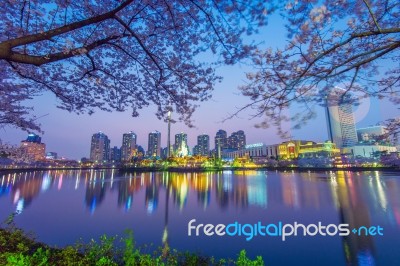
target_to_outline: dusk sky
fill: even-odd
[[[147,150],[148,133],[152,131],[157,130],[161,132],[162,147],[167,145],[167,124],[157,119],[155,115],[156,108],[152,106],[141,110],[139,117],[132,118],[128,109],[125,113],[97,111],[94,115],[77,115],[56,108],[57,99],[49,93],[36,98],[27,104],[34,106],[34,111],[37,116],[43,116],[39,119],[43,131],[42,140],[46,145],[46,152],[51,151],[56,152],[61,156],[73,159],[79,159],[83,157],[89,157],[91,135],[101,130],[111,139],[111,146],[121,146],[122,140],[122,134],[131,131],[135,132],[138,136],[138,144]],[[253,126],[262,120],[261,118],[249,120],[252,110],[241,113],[238,118],[234,118],[224,122],[222,120],[250,101],[247,97],[241,96],[237,86],[245,84],[245,73],[253,71],[251,66],[246,64],[238,64],[236,65],[217,68],[217,73],[223,77],[223,81],[216,86],[211,100],[200,105],[193,117],[196,128],[189,129],[184,123],[179,122],[171,126],[171,141],[174,142],[174,134],[181,132],[188,133],[188,144],[191,149],[196,143],[197,136],[204,133],[210,135],[210,146],[214,149],[214,137],[217,130],[222,129],[227,131],[228,135],[237,130],[244,130],[247,138],[247,144],[262,142],[266,144],[273,144],[283,141],[276,133],[276,128],[258,129]],[[399,110],[391,102],[372,99],[354,109],[357,127],[373,125],[383,120],[399,116]],[[324,141],[328,138],[325,119],[325,113],[323,107],[317,107],[318,117],[311,121],[301,129],[291,131],[292,139],[301,139],[317,141]],[[248,37],[249,41],[254,40],[262,42],[261,47],[283,47],[286,42],[285,32],[279,17],[275,16],[270,19],[269,25],[257,35]],[[28,133],[9,127],[1,128],[0,138],[3,142],[18,145],[21,140],[26,139]],[[287,128],[290,128],[290,124],[286,124]],[[297,107],[293,106],[292,111]]]

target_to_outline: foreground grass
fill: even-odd
[[[254,260],[249,259],[246,255],[245,249],[241,251],[236,260],[230,259],[223,259],[217,260],[212,257],[201,256],[197,254],[172,250],[168,247],[161,247],[152,253],[146,253],[140,248],[136,247],[131,230],[127,231],[124,237],[108,237],[104,235],[98,241],[92,240],[88,243],[79,243],[73,246],[68,246],[64,248],[54,248],[42,243],[35,241],[34,237],[15,227],[11,220],[4,228],[0,228],[0,265],[15,265],[20,266],[39,265],[97,265],[147,265],[151,266],[156,265],[236,265],[244,266],[255,265],[264,265],[263,259],[259,256]]]

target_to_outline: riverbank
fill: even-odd
[[[123,238],[102,236],[99,241],[93,240],[86,244],[79,243],[73,246],[68,246],[61,248],[51,247],[43,243],[35,241],[34,237],[15,227],[11,221],[6,228],[0,228],[0,265],[22,265],[26,266],[35,265],[55,265],[59,266],[66,265],[147,265],[236,265],[244,266],[253,265],[264,265],[263,259],[259,256],[254,260],[249,259],[244,250],[241,251],[236,260],[228,259],[215,260],[213,257],[209,257],[187,252],[181,252],[166,246],[158,248],[155,252],[151,253],[143,252],[141,248],[136,246],[131,231],[127,231]]]
[[[211,168],[189,167],[171,167],[167,168],[157,167],[90,167],[92,168],[84,167],[73,167],[69,168],[65,167],[51,168],[42,167],[34,168],[12,168],[0,169],[0,173],[14,173],[34,171],[63,170],[117,170],[122,173],[145,172],[209,172],[232,171],[246,171],[250,170],[261,171],[285,171],[308,172],[342,171],[351,171],[351,172],[368,171],[400,172],[400,167],[347,167],[343,168],[335,167],[267,167],[261,166],[259,167],[215,167]]]

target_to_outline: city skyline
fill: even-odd
[[[190,155],[216,155],[220,158],[223,151],[225,157],[237,156],[242,157],[248,152],[251,156],[266,156],[273,155],[272,151],[268,152],[269,147],[276,147],[290,143],[300,142],[325,146],[327,142],[316,143],[313,138],[298,139],[290,138],[290,140],[279,143],[258,142],[256,143],[246,143],[246,133],[242,130],[234,131],[230,135],[224,130],[219,128],[211,138],[214,142],[214,148],[210,144],[210,136],[204,133],[197,136],[197,144],[190,146],[187,143],[188,136],[185,132],[181,132],[175,135],[175,141],[173,147],[173,155],[180,157]],[[330,143],[346,149],[342,152],[353,154],[361,154],[358,150],[363,149],[363,156],[366,156],[365,145],[370,145],[376,141],[380,143],[380,135],[384,134],[385,130],[384,126],[375,126],[356,129],[351,106],[344,104],[331,103],[325,107],[327,121],[326,125],[328,129]],[[101,131],[92,135],[89,159],[93,161],[106,161],[110,160],[126,162],[133,156],[140,153],[143,156],[154,156],[163,157],[167,156],[166,149],[168,148],[161,145],[162,133],[156,130],[148,133],[147,150],[143,150],[142,146],[146,147],[145,143],[137,143],[137,135],[132,131],[122,134],[122,141],[121,145],[111,145],[111,141],[105,133]],[[346,140],[345,136],[337,136],[332,139],[332,122],[341,132],[342,122],[345,122],[345,129],[349,126],[356,131],[354,143],[351,145],[343,145],[343,140]],[[41,142],[41,136],[29,133],[27,139],[21,141],[21,146],[27,141],[32,142]],[[344,114],[332,114],[332,108],[337,111],[345,112],[352,112]],[[250,146],[255,146],[258,150],[251,150]],[[47,153],[56,153],[54,151],[46,150]],[[372,152],[376,149],[368,146],[367,149],[372,149]],[[387,146],[377,147],[379,150]],[[220,142],[221,150],[217,149]],[[85,155],[82,159],[88,159]],[[280,151],[281,157],[283,151]],[[355,145],[360,147],[352,147]],[[43,157],[45,152],[43,149]]]
[[[161,126],[158,130],[165,136],[162,140],[161,147],[166,147],[167,143],[167,123],[162,121],[157,120],[153,117],[153,123],[134,123],[142,126],[137,130],[133,127],[125,126],[126,130],[116,131],[114,127],[95,130],[85,136],[78,131],[73,134],[68,133],[61,135],[55,134],[49,141],[48,134],[39,134],[46,145],[46,151],[52,151],[57,152],[60,156],[78,160],[84,157],[89,157],[90,143],[90,136],[96,132],[102,131],[110,138],[110,147],[116,146],[121,147],[122,143],[122,135],[126,132],[134,131],[137,134],[137,144],[147,148],[147,141],[148,133],[155,130],[152,126],[156,124]],[[258,129],[253,126],[246,128],[239,127],[249,120],[238,119],[241,123],[235,124],[232,119],[224,128],[224,124],[217,124],[220,128],[216,127],[207,131],[201,128],[190,129],[180,123],[175,123],[171,125],[171,137],[183,131],[188,134],[188,144],[191,149],[196,145],[198,135],[206,134],[210,136],[210,148],[213,148],[215,133],[220,129],[227,131],[228,135],[242,129],[246,132],[247,143],[254,143],[263,142],[269,144],[278,143],[287,139],[280,138],[276,133],[275,129]],[[322,106],[318,114],[320,117],[312,121],[299,130],[292,131],[292,139],[311,139],[318,142],[322,142],[329,139],[326,123],[325,110]],[[373,125],[382,120],[379,115],[380,111],[379,108],[370,108],[371,103],[359,105],[354,112],[356,127],[365,127]],[[18,146],[21,140],[25,139],[27,134],[26,132],[10,129],[6,133],[14,133],[7,136],[9,134],[2,134],[2,141],[10,143]],[[80,119],[82,116],[66,113],[61,110],[56,109],[55,112],[63,112],[68,120],[72,122],[79,117],[78,124],[85,123],[84,119]],[[116,115],[111,113],[103,112],[103,115],[112,117]],[[320,129],[317,131],[313,131],[310,136],[311,129],[316,126]],[[128,119],[134,119],[141,120],[144,118],[131,118],[127,113]],[[66,144],[65,139],[72,139],[74,140]],[[76,148],[68,152],[69,147],[74,147]],[[389,110],[386,115],[386,118],[390,117]],[[364,106],[368,106],[369,110],[366,111]],[[101,118],[100,114],[95,115],[97,118]],[[143,131],[147,128],[149,128],[148,132]],[[324,126],[320,127],[323,122]]]

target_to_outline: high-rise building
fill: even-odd
[[[99,132],[92,135],[91,142],[90,159],[93,161],[99,161],[97,162],[104,161],[108,161],[110,157],[110,141],[107,135],[106,136],[103,132]]]
[[[168,147],[164,147],[166,148],[162,148],[161,151],[161,158],[163,159],[167,159],[168,157]]]
[[[221,157],[221,151],[227,148],[227,132],[221,129],[217,131],[215,138],[215,149],[216,153],[219,158]]]
[[[326,110],[326,114],[328,130],[329,139],[339,148],[347,147],[355,145],[358,142],[357,137],[351,103],[346,100],[349,96],[342,96],[344,92],[340,89],[335,89],[327,98],[326,104],[327,104]]]
[[[157,131],[152,131],[154,132],[149,133],[148,138],[148,156],[161,156],[161,133]]]
[[[187,134],[182,132],[180,133],[175,135],[175,142],[174,146],[175,150],[175,154],[178,156],[187,156],[189,153],[189,148],[187,144]]]
[[[241,150],[245,148],[246,144],[246,137],[244,131],[240,130],[236,132],[233,132],[228,138],[227,144],[227,148],[233,150]]]
[[[41,143],[41,139],[42,138],[35,134],[30,133],[25,141],[21,141],[21,147],[24,152],[24,155],[28,157],[31,160],[37,161],[44,160],[45,158],[45,148],[46,148],[44,143]]]
[[[171,123],[171,111],[168,111],[168,124],[167,141],[167,151],[166,158],[169,158],[171,156],[172,152],[172,150],[170,140]]]
[[[116,146],[114,146],[114,147],[110,149],[110,159],[111,161],[120,162],[121,160],[121,149]]]
[[[207,156],[209,155],[210,145],[210,139],[209,135],[204,134],[197,136],[197,149],[193,149],[196,150],[197,155]]]
[[[198,155],[202,155],[201,154],[200,150],[199,145],[195,145],[193,148],[193,152],[192,152],[194,156]]]
[[[131,131],[128,133],[123,134],[123,137],[121,149],[121,160],[124,161],[129,161],[136,151],[137,149],[136,145],[137,143],[137,135],[133,132]]]

